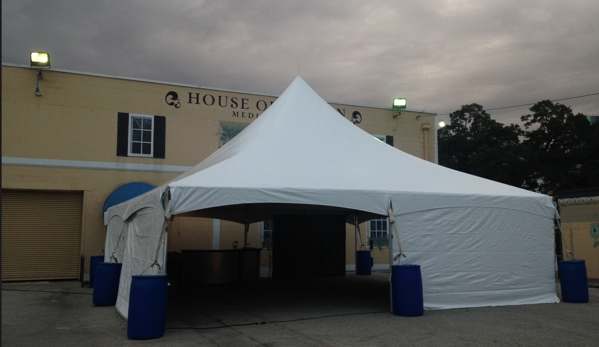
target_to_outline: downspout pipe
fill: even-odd
[[[427,123],[423,123],[421,126],[423,132],[424,146],[424,159],[428,161],[429,160],[428,149],[428,131],[431,127],[431,125]]]

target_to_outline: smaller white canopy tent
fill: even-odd
[[[301,78],[297,77],[273,105],[231,141],[186,173],[144,195],[109,209],[104,216],[108,228],[106,250],[116,249],[117,259],[124,262],[116,309],[126,317],[131,274],[156,274],[160,269],[151,266],[155,259],[164,268],[166,218],[173,214],[190,214],[248,223],[267,219],[275,215],[300,210],[322,210],[345,214],[350,222],[355,216],[361,221],[391,213],[396,221],[403,250],[410,261],[422,265],[425,309],[432,309],[558,302],[554,281],[555,268],[553,223],[555,208],[550,197],[451,170],[412,156],[377,140],[344,118],[314,92]],[[395,255],[397,251],[397,238],[393,242]]]

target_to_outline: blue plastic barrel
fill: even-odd
[[[423,292],[422,279],[420,265],[407,264],[405,265],[392,265],[392,290],[393,314],[400,316],[422,316],[424,311],[423,306]]]
[[[562,301],[573,303],[586,303],[589,301],[588,282],[585,261],[583,260],[563,260],[558,262],[558,269],[559,273],[562,297]]]
[[[116,304],[118,292],[122,263],[113,263],[101,262],[97,264],[95,272],[95,280],[93,294],[93,304],[97,306],[112,306]]]
[[[167,287],[168,289],[167,275],[149,275],[145,276],[132,276],[129,301],[127,332],[128,338],[133,339],[150,339],[159,338],[163,336],[165,328],[167,300]]]
[[[356,253],[356,275],[371,275],[372,259],[370,250],[357,250]]]
[[[91,256],[90,259],[90,272],[89,279],[90,287],[93,288],[94,286],[95,274],[96,268],[98,263],[103,262],[104,262],[104,255],[99,255],[101,256]]]

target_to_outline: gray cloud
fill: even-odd
[[[2,62],[27,65],[29,51],[40,50],[50,51],[53,68],[148,79],[270,94],[280,94],[299,72],[306,81],[327,101],[388,107],[393,96],[408,97],[409,108],[444,113],[452,112],[462,105],[477,102],[488,109],[599,92],[599,4],[595,1],[476,1],[472,0],[398,1],[232,1],[80,1],[4,0],[2,8]],[[577,112],[599,115],[599,96],[563,101]],[[500,121],[513,122],[528,111],[526,107],[490,113]]]

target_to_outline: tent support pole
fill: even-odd
[[[393,258],[393,249],[394,247],[393,236],[391,232],[390,227],[388,231],[389,243],[389,284],[390,296],[390,312],[393,313],[393,308],[392,287],[392,282],[391,278],[392,274]]]
[[[355,271],[357,271],[357,240],[358,224],[357,217],[355,214],[354,219],[354,225],[355,229],[354,236],[354,261]]]
[[[245,224],[244,233],[244,244],[243,248],[246,248],[248,245],[247,239],[248,237],[249,228],[249,224],[246,220]]]
[[[249,224],[248,211],[248,207],[246,207],[245,209],[245,213],[244,232],[244,239],[243,248],[246,248],[248,245],[248,240]]]
[[[395,244],[393,241],[394,237],[391,231],[391,223],[395,222],[394,218],[389,218],[388,230],[389,244],[389,286],[390,308],[390,312],[393,313],[393,301],[392,278],[392,268],[394,260],[394,248]],[[392,217],[392,203],[390,200],[389,204],[388,217]]]
[[[169,243],[168,241],[169,231],[172,220],[172,215],[171,218],[167,220],[165,224],[166,224],[164,228],[163,233],[165,233],[164,242],[164,247],[163,260],[162,258],[164,268],[163,273],[163,274],[167,274],[167,260]]]

